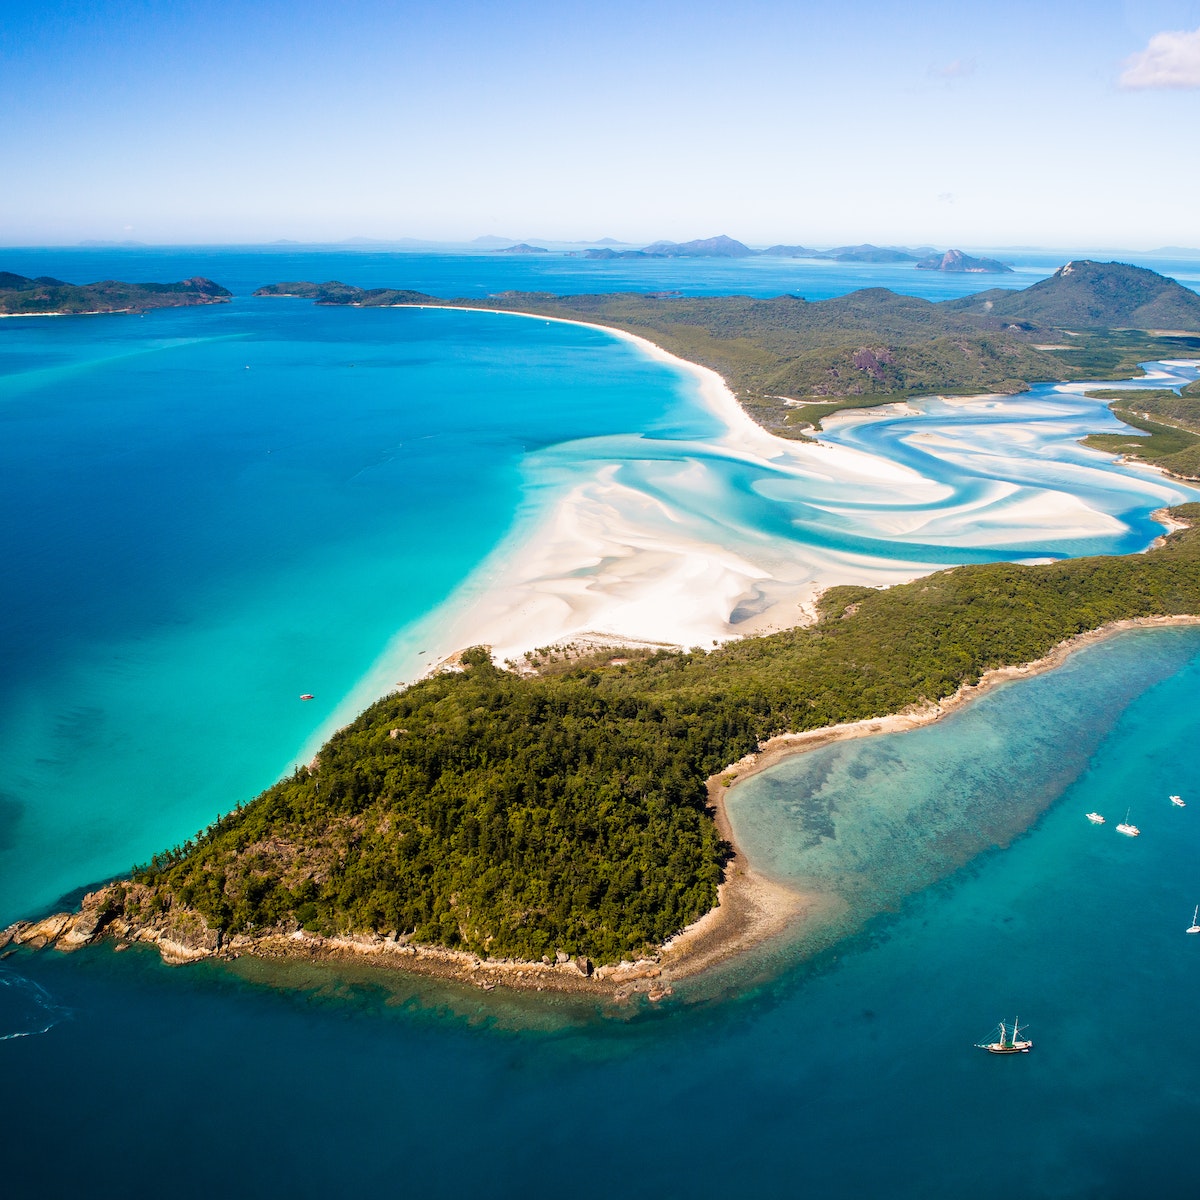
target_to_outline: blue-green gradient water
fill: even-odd
[[[387,981],[294,973],[288,991],[259,987],[221,969],[172,970],[137,952],[13,958],[0,964],[0,1001],[8,1023],[51,1032],[2,1043],[8,1177],[22,1195],[120,1195],[148,1179],[168,1179],[175,1194],[386,1194],[454,1197],[481,1186],[496,1196],[578,1194],[688,1195],[1188,1197],[1198,1184],[1191,1131],[1200,1117],[1194,1032],[1200,941],[1184,933],[1200,895],[1200,804],[1173,810],[1167,792],[1193,793],[1200,778],[1184,748],[1200,733],[1200,630],[1130,634],[1081,653],[1065,671],[1008,686],[927,731],[838,747],[841,776],[870,782],[856,797],[875,821],[889,808],[889,779],[899,774],[907,791],[947,792],[944,764],[954,762],[953,791],[1003,808],[1039,782],[1023,773],[1059,753],[1071,767],[1054,776],[1063,793],[1028,832],[915,895],[824,955],[716,1002],[617,1019],[543,1016],[542,1027],[512,1028],[508,1008],[479,999],[389,994]],[[973,1048],[998,1019],[1029,1021],[1034,1052],[999,1060]],[[948,831],[949,815],[908,809],[899,861],[883,865],[901,881],[906,847]],[[1027,756],[1028,716],[1060,715]],[[1143,834],[1122,839],[1112,827],[1131,803]],[[778,805],[772,820],[784,832],[803,798]],[[1093,715],[1098,722],[1081,757],[1074,742]],[[1108,827],[1091,827],[1083,814],[1095,808],[1109,815]],[[1006,746],[1014,768],[999,778],[994,765]]]
[[[1200,948],[1181,934],[1194,899],[1199,808],[1153,811],[1192,783],[1178,750],[1195,736],[1200,639],[1170,630],[1091,649],[1063,672],[1011,687],[913,741],[857,743],[817,791],[828,815],[850,822],[814,865],[794,816],[812,809],[803,782],[783,786],[754,819],[792,858],[775,871],[829,879],[857,854],[863,870],[839,944],[805,966],[795,945],[723,982],[722,998],[617,1018],[381,980],[296,972],[266,988],[253,967],[168,969],[146,954],[16,955],[0,963],[0,1113],[16,1195],[117,1195],[134,1180],[166,1176],[183,1196],[225,1190],[322,1195],[351,1189],[451,1196],[481,1185],[500,1195],[556,1190],[708,1195],[740,1187],[831,1195],[1186,1195],[1197,1177],[1175,1148],[1196,1114],[1186,1024]],[[73,278],[209,274],[240,292],[233,305],[126,317],[0,321],[0,552],[7,587],[0,611],[0,923],[49,908],[61,897],[176,842],[273,780],[389,682],[418,673],[463,582],[569,484],[610,465],[708,539],[756,540],[782,553],[939,562],[1137,549],[1155,533],[1149,510],[1190,493],[1075,448],[1074,437],[1112,422],[1102,406],[1066,392],[1031,396],[1017,436],[1003,413],[949,409],[840,429],[829,440],[921,474],[942,492],[908,504],[905,527],[888,531],[868,490],[812,492],[780,463],[753,464],[717,444],[723,428],[686,376],[593,329],[472,313],[324,309],[248,299],[251,287],[286,276],[412,285],[450,296],[523,284],[537,265],[446,257],[403,276],[396,255],[372,260],[377,277],[292,253],[285,271],[242,254],[159,252],[144,264],[108,252],[20,251],[3,268]],[[1086,537],[1042,538],[1018,520],[1018,501],[1047,488],[1082,501],[1114,524]],[[1033,1025],[1037,1055],[996,1063],[968,1048],[1015,1005]],[[725,266],[692,268],[697,290],[739,290]],[[1145,833],[1132,844],[1111,832],[1125,800]],[[881,281],[850,271],[822,276],[834,291]],[[973,535],[961,516],[987,501],[993,524]],[[871,780],[865,807],[853,808],[854,779]],[[1097,806],[1111,822],[1096,832],[1081,817]],[[948,772],[970,804],[948,803]],[[1121,1153],[1121,1137],[1140,1140],[1137,1159]],[[136,1128],[136,1161],[120,1150]],[[596,286],[580,263],[576,290]]]

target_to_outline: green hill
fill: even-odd
[[[945,302],[946,307],[956,312],[990,316],[1056,329],[1129,329],[1200,332],[1200,295],[1153,271],[1125,264],[1083,260],[1068,263],[1048,278],[1018,292],[997,289],[960,300]]]

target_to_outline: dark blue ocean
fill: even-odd
[[[735,790],[738,833],[773,875],[838,891],[843,921],[811,942],[780,944],[657,1009],[600,1013],[574,1003],[485,996],[382,976],[239,964],[168,969],[147,953],[16,954],[0,962],[0,1104],[7,1190],[18,1196],[120,1195],[162,1185],[180,1194],[543,1194],[713,1195],[739,1190],[831,1196],[1187,1196],[1200,1184],[1187,1135],[1200,1115],[1191,1015],[1200,978],[1200,940],[1183,934],[1200,896],[1200,789],[1187,750],[1200,719],[1200,631],[1130,633],[1082,653],[1058,672],[1010,685],[929,730],[830,748]],[[0,923],[51,909],[60,898],[177,841],[270,782],[375,693],[377,667],[415,672],[447,602],[536,502],[527,463],[545,450],[634,435],[693,445],[719,432],[685,376],[594,330],[461,313],[344,311],[250,301],[252,287],[283,278],[332,278],[464,296],[527,286],[580,291],[622,287],[826,295],[873,283],[939,296],[975,290],[976,281],[794,263],[593,264],[569,259],[189,250],[11,250],[0,269],[72,279],[214,277],[239,293],[233,305],[126,317],[0,321],[0,494],[3,498],[0,733]],[[1104,495],[1066,451],[1046,468],[1115,521],[1110,553],[1149,538],[1150,486],[1117,473]],[[1034,1054],[995,1060],[972,1047],[1013,1014],[1030,1023]],[[886,424],[844,437],[902,462],[913,441]],[[1112,831],[1129,806],[1144,835],[1130,842]],[[1029,556],[1039,547],[1013,543],[994,556]]]

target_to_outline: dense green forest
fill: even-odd
[[[134,311],[227,302],[233,293],[210,280],[198,277],[175,283],[129,283],[109,280],[85,285],[75,285],[50,277],[29,278],[8,272],[0,272],[0,313],[12,315],[29,314],[72,314]]]
[[[727,853],[706,810],[705,779],[776,733],[877,716],[945,697],[991,668],[1037,659],[1062,639],[1121,618],[1200,612],[1200,528],[1176,534],[1147,555],[1069,560],[1045,565],[990,564],[957,567],[886,591],[842,586],[824,594],[820,623],[705,651],[636,654],[613,666],[606,654],[527,677],[495,667],[481,648],[464,655],[462,670],[443,672],[379,701],[328,742],[311,768],[297,771],[184,846],[157,857],[135,876],[153,889],[150,909],[185,906],[228,934],[299,924],[314,931],[411,932],[415,941],[466,948],[481,954],[537,958],[561,949],[609,962],[659,944],[712,906]],[[1200,504],[1174,510],[1185,518],[1200,519]]]
[[[1121,264],[1072,263],[1048,279],[1023,290],[995,289],[962,299],[937,303],[876,287],[813,303],[789,294],[764,300],[745,296],[687,297],[673,293],[580,295],[508,292],[482,299],[448,300],[399,289],[359,289],[339,282],[274,284],[256,291],[259,296],[304,296],[324,304],[350,304],[363,307],[428,304],[506,309],[603,324],[643,336],[672,353],[721,373],[755,421],[777,433],[797,437],[838,408],[868,406],[928,394],[1016,393],[1038,381],[1137,376],[1141,360],[1200,355],[1200,296],[1155,272]],[[1150,318],[1175,333],[1138,332]],[[1078,327],[1062,328],[1069,317]]]

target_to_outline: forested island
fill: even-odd
[[[842,408],[871,406],[928,394],[1017,393],[1036,382],[1139,375],[1141,361],[1200,355],[1200,295],[1148,269],[1121,264],[1083,261],[1066,264],[1050,277],[1022,290],[995,289],[940,304],[874,287],[816,303],[789,295],[762,300],[743,296],[689,297],[628,293],[564,296],[547,293],[508,292],[483,299],[443,299],[404,289],[362,289],[335,281],[278,283],[258,289],[255,296],[300,296],[321,304],[361,306],[434,305],[509,310],[598,323],[640,335],[676,355],[718,371],[756,422],[779,434],[802,437],[825,416]]]
[[[209,279],[198,277],[174,283],[131,283],[109,280],[83,285],[75,285],[47,276],[32,278],[0,271],[0,315],[75,315],[145,311],[158,308],[203,305],[228,302],[233,293]]]

